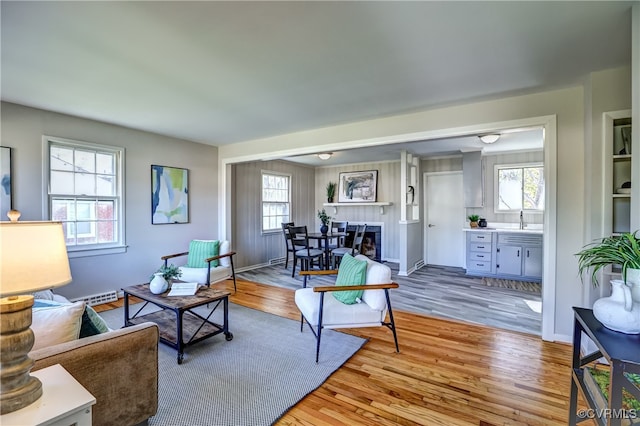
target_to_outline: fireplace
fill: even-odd
[[[364,255],[378,262],[381,262],[382,226],[376,225],[367,225],[362,247]],[[356,227],[359,223],[350,223],[347,229],[347,236],[345,239],[345,247],[351,247],[355,235]]]

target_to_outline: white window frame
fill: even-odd
[[[502,169],[514,169],[537,168],[543,168],[543,177],[544,175],[544,163],[540,162],[535,162],[531,163],[500,164],[494,165],[494,213],[513,213],[522,211],[529,214],[543,214],[545,209],[524,209],[524,198],[522,201],[523,209],[512,209],[508,210],[504,209],[499,209],[499,198],[500,194],[499,187],[499,171]],[[523,192],[523,198],[524,196],[524,190]]]
[[[116,155],[115,173],[116,177],[115,187],[116,195],[107,198],[116,200],[116,235],[115,242],[80,245],[68,245],[67,250],[70,258],[122,253],[126,252],[125,227],[125,178],[124,174],[125,168],[125,148],[113,146],[44,135],[42,139],[43,159],[43,217],[52,219],[52,201],[55,196],[63,196],[76,197],[75,195],[61,194],[52,194],[50,178],[51,169],[50,162],[50,148],[53,144],[75,148],[106,152]]]
[[[262,170],[260,177],[260,201],[261,199],[260,208],[260,228],[263,234],[277,233],[283,231],[279,223],[276,228],[264,229],[264,221],[265,217],[263,213],[264,211],[264,203],[277,203],[288,204],[289,218],[286,222],[291,221],[292,212],[291,211],[291,190],[292,178],[291,174],[280,173],[269,170]],[[282,177],[286,177],[288,180],[288,185],[287,202],[268,201],[263,199],[264,189],[265,189],[263,185],[265,175],[268,175]]]

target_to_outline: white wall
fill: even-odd
[[[148,276],[161,265],[160,256],[185,251],[192,238],[217,238],[217,147],[180,140],[103,123],[3,102],[1,106],[1,144],[12,148],[12,156],[14,207],[22,212],[21,220],[43,220],[50,219],[42,214],[46,209],[45,190],[42,185],[42,135],[53,136],[125,148],[126,240],[128,247],[126,253],[100,256],[76,258],[70,260],[73,282],[56,291],[70,298],[89,296],[148,281]],[[190,224],[151,225],[151,197],[150,164],[189,168]],[[33,265],[37,268],[37,258]]]
[[[552,213],[557,221],[556,255],[555,260],[558,267],[554,275],[556,285],[553,334],[570,337],[572,331],[573,317],[572,306],[581,305],[583,288],[577,275],[577,263],[574,255],[584,244],[585,206],[585,129],[584,88],[575,87],[430,110],[408,114],[300,132],[220,147],[219,155],[222,163],[242,158],[272,158],[283,155],[335,150],[351,147],[367,146],[448,135],[452,137],[452,132],[464,132],[470,125],[479,130],[487,123],[491,123],[491,127],[505,121],[556,115],[557,121],[557,211]]]

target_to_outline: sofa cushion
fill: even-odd
[[[32,323],[31,328],[35,337],[35,341],[32,350],[38,349],[74,340],[79,338],[81,326],[81,319],[85,309],[85,303],[81,301],[69,304],[61,304],[55,305],[48,301],[50,305],[44,306],[34,307],[32,313]]]
[[[335,285],[338,286],[344,286],[361,285],[365,283],[367,268],[367,262],[363,260],[355,259],[348,253],[343,256],[338,273]],[[363,290],[352,290],[348,291],[340,291],[332,292],[333,297],[342,303],[350,305],[358,302],[358,300],[363,296]]]
[[[365,303],[358,303],[351,305],[347,305],[332,297],[324,296],[323,319],[323,327],[328,328],[341,328],[379,326],[383,318],[383,311],[375,310]],[[321,293],[313,291],[312,287],[295,290],[295,303],[308,323],[314,326],[318,324],[319,305]]]
[[[205,259],[219,255],[220,241],[218,240],[191,240],[189,247],[189,252],[186,266],[192,268],[206,268],[209,266]],[[215,260],[211,262],[211,266],[215,267],[219,265],[219,260]]]

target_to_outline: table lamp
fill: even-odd
[[[30,327],[32,322],[32,308],[35,298],[28,293],[62,286],[72,281],[62,224],[58,222],[18,222],[19,212],[12,210],[7,214],[12,222],[0,222],[0,414],[10,413],[37,401],[42,396],[42,385],[40,381],[29,374],[34,362],[28,355],[34,344],[34,334]]]

